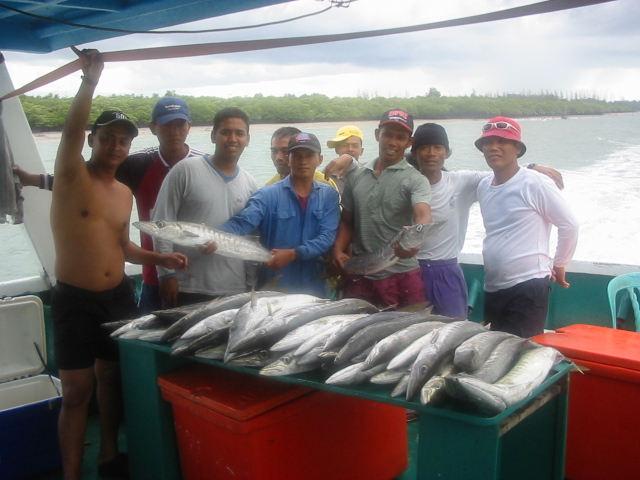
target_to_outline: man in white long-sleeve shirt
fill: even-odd
[[[485,276],[485,295],[484,320],[491,323],[491,329],[509,332],[524,337],[529,337],[543,332],[546,320],[550,285],[550,279],[563,287],[569,287],[565,277],[565,268],[570,262],[575,251],[578,237],[578,222],[552,181],[518,165],[518,160],[526,151],[526,145],[522,142],[520,125],[512,119],[505,117],[495,117],[484,125],[482,135],[475,143],[476,147],[483,152],[487,163],[495,174],[480,181],[478,188],[478,197],[486,233],[483,245],[483,253]],[[549,253],[549,241],[552,224],[558,228],[558,242],[552,268]]]

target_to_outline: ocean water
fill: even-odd
[[[524,119],[520,121],[528,152],[521,158],[521,163],[535,163],[553,167],[563,174],[565,185],[564,195],[580,221],[581,227],[579,243],[574,259],[594,262],[633,265],[640,265],[640,249],[637,245],[640,234],[640,113],[592,117],[548,118]],[[40,274],[41,267],[22,226],[0,225],[0,248],[2,252],[2,266],[0,270],[0,282]],[[484,122],[479,120],[445,120],[439,122],[447,129],[453,153],[445,165],[447,169],[489,170],[482,155],[472,143],[479,135]],[[273,131],[282,125],[263,124],[250,126],[251,140],[240,161],[240,165],[254,176],[260,185],[275,173],[269,154],[270,137]],[[484,230],[477,203],[472,209],[463,253],[481,253]],[[59,133],[35,134],[35,141],[47,171],[52,172],[59,139]],[[298,128],[316,134],[324,146],[343,123],[321,123],[297,124]],[[358,122],[365,135],[363,161],[374,159],[378,150],[374,135],[377,122]],[[192,147],[211,152],[210,127],[192,127],[188,142]],[[141,129],[141,134],[134,142],[132,151],[157,144],[157,139],[146,129]],[[334,151],[325,148],[324,157],[326,163],[334,157]],[[138,240],[137,230],[133,229],[130,236],[134,241]],[[137,219],[134,205],[132,221]],[[85,157],[90,153],[86,148]]]

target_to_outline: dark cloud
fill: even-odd
[[[247,94],[281,92],[337,94],[343,92],[352,95],[361,90],[414,94],[423,93],[432,85],[446,94],[490,93],[550,90],[566,91],[580,88],[607,89],[627,97],[640,95],[637,88],[630,87],[632,73],[640,78],[640,63],[638,58],[640,2],[636,0],[619,0],[610,3],[543,15],[504,21],[333,43],[183,59],[112,65],[107,70],[127,68],[132,72],[127,82],[114,83],[114,87],[132,93],[162,93],[168,89],[196,89],[201,93],[207,84],[214,90],[241,91]],[[183,35],[160,38],[140,35],[114,39],[93,45],[104,51],[131,49],[165,45],[303,36],[371,30],[426,23],[467,16],[531,3],[523,0],[460,0],[456,1],[394,0],[359,0],[346,9],[333,9],[328,13],[289,24],[221,34]],[[291,17],[325,8],[326,3],[300,1],[195,23],[183,28],[209,28],[256,24]],[[30,69],[43,58],[47,65],[66,63],[76,57],[68,50],[41,57],[33,55],[20,57]],[[629,70],[629,79],[618,73],[623,69]]]

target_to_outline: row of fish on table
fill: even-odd
[[[104,325],[112,330],[112,337],[171,344],[173,356],[193,356],[222,361],[230,365],[259,368],[261,374],[271,376],[291,375],[316,369],[327,371],[326,384],[350,386],[367,382],[388,385],[392,396],[420,400],[423,405],[440,405],[450,397],[472,403],[484,414],[497,414],[525,398],[544,381],[551,369],[563,358],[556,350],[503,332],[491,331],[478,323],[431,314],[430,307],[415,311],[380,311],[370,303],[360,299],[326,300],[309,295],[287,294],[271,291],[260,291],[230,296],[191,306],[155,312],[134,320]]]

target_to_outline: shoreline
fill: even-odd
[[[275,125],[281,126],[295,124],[301,125],[310,124],[330,124],[334,123],[342,125],[375,122],[379,120],[360,120],[356,121],[344,120],[328,120],[326,121],[296,122],[272,123],[257,122],[251,124],[252,127],[256,126]],[[446,123],[459,122],[482,122],[487,119],[465,118],[430,119],[414,118],[414,123],[417,125],[424,122]],[[35,132],[31,132],[36,142],[40,141],[45,142],[59,139],[63,130],[47,130],[49,131]],[[596,115],[592,114],[580,115],[569,115],[565,120],[588,118],[597,118],[639,114],[640,112],[616,112]],[[548,115],[544,116],[512,117],[516,120],[521,121],[525,121],[529,120],[540,121],[563,118],[560,116],[553,116]],[[194,132],[210,132],[213,125],[193,125],[190,129]],[[139,137],[145,137],[151,135],[150,130],[147,126],[139,127]],[[89,128],[86,133],[90,133]]]

